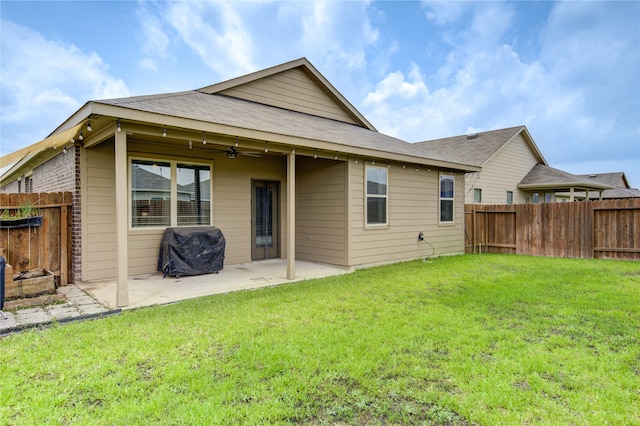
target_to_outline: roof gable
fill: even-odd
[[[501,150],[507,144],[521,134],[526,142],[533,155],[537,158],[539,162],[546,164],[546,161],[537,147],[525,126],[518,126],[514,127],[471,134],[457,136],[415,143],[428,154],[450,159],[454,158],[461,162],[482,167]]]
[[[348,102],[306,58],[296,60],[197,90],[202,93],[227,96],[330,119],[360,126],[376,132],[374,126]]]

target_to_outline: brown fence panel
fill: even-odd
[[[71,267],[71,252],[70,248],[71,234],[71,217],[69,213],[72,202],[72,195],[69,191],[62,193],[0,194],[0,214],[4,217],[19,215],[22,210],[37,209],[37,215],[42,217],[41,225],[7,229],[0,229],[0,247],[4,248],[5,255],[8,264],[12,265],[16,272],[32,269],[41,268],[54,272],[59,278],[59,283],[65,285],[68,281],[68,273]]]
[[[635,260],[640,260],[640,199],[628,199],[615,204],[609,201],[596,204],[593,209],[593,220],[594,224],[593,239],[593,258],[611,258]]]
[[[471,206],[467,205],[465,208],[465,230],[466,246],[465,251],[468,253],[516,253],[516,213],[508,206],[495,205],[486,210],[488,206],[476,205]]]
[[[467,240],[466,253],[513,253],[538,256],[574,258],[593,258],[640,259],[640,198],[623,200],[509,205],[465,205],[465,233]]]

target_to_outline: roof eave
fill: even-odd
[[[227,125],[172,116],[138,110],[120,106],[101,104],[97,102],[92,111],[95,115],[118,117],[124,120],[132,120],[193,130],[193,131],[217,134],[230,134],[243,138],[259,140],[267,139],[274,143],[312,149],[316,148],[328,151],[336,151],[342,154],[355,155],[362,157],[378,158],[401,163],[409,163],[427,166],[431,166],[463,172],[481,172],[481,167],[475,165],[430,158],[426,156],[412,155],[347,145],[335,142],[289,135],[231,126]],[[184,139],[194,138],[185,134]],[[140,132],[140,127],[135,132]]]

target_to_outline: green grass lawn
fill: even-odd
[[[498,255],[468,255],[411,262],[357,271],[352,274],[258,290],[213,296],[171,305],[124,312],[121,316],[19,333],[0,340],[0,424],[362,424],[640,424],[640,262],[556,259]]]

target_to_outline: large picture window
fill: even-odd
[[[210,225],[211,200],[210,191],[211,168],[207,165],[197,165],[168,162],[132,159],[131,164],[131,226],[135,228],[146,227],[157,227],[203,225]]]
[[[455,180],[453,175],[446,175],[444,174],[440,176],[440,223],[449,223],[454,222],[454,196]]]
[[[384,167],[378,167],[368,166],[366,169],[366,225],[385,225],[388,223],[387,218],[387,200],[388,196],[387,189],[388,168]]]

